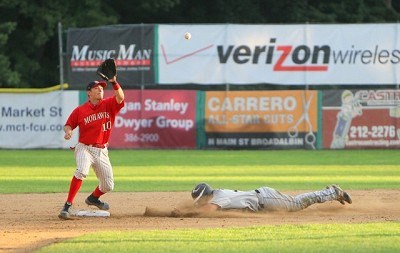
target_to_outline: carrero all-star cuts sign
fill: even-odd
[[[90,28],[74,29],[69,29],[68,33],[67,42],[68,82],[73,89],[84,89],[89,81],[96,80],[101,78],[95,74],[99,64],[107,58],[115,58],[117,66],[118,79],[126,88],[145,84],[154,84],[153,55],[154,25],[130,25],[128,26],[111,26]]]

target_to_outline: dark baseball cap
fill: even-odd
[[[89,82],[86,89],[88,91],[97,86],[100,85],[104,88],[107,86],[107,83],[103,81],[91,81],[93,82]]]

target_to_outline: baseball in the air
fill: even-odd
[[[187,40],[190,40],[191,38],[191,33],[187,32],[184,34],[184,38]]]

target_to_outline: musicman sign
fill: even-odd
[[[118,75],[118,79],[125,88],[147,83],[154,84],[153,61],[153,44],[154,38],[153,25],[146,25],[136,26],[130,25],[128,26],[112,26],[91,28],[79,29],[70,29],[68,32],[67,55],[68,61],[68,81],[72,88],[83,89],[89,81],[100,79],[95,73],[97,66],[106,59],[113,58],[116,60]]]
[[[158,30],[159,34],[159,50],[158,59],[160,84],[185,83],[212,84],[250,84],[265,83],[295,85],[308,85],[339,84],[343,85],[366,84],[395,84],[399,83],[400,44],[395,42],[400,41],[399,24],[353,24],[351,25],[200,25],[196,26],[178,25],[160,25]],[[189,41],[183,40],[183,34],[189,28],[193,38]]]
[[[151,50],[147,49],[143,49],[135,50],[136,45],[132,44],[127,46],[123,44],[119,46],[118,50],[90,50],[89,45],[85,45],[81,48],[76,45],[73,46],[72,55],[70,63],[70,67],[96,67],[104,61],[105,59],[112,58],[116,59],[118,67],[125,66],[151,66]]]

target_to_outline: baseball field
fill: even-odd
[[[66,198],[71,178],[75,169],[74,153],[68,150],[0,150],[0,252],[203,252],[400,252],[400,158],[397,150],[351,150],[307,151],[303,150],[281,151],[151,150],[110,150],[110,158],[114,168],[115,190],[101,198],[110,204],[111,217],[81,217],[70,220],[60,220],[57,216]],[[268,186],[289,194],[296,194],[321,189],[330,184],[338,184],[352,196],[353,204],[342,205],[336,201],[313,205],[303,211],[288,213],[275,212],[259,213],[235,212],[221,212],[179,218],[168,215],[173,209],[188,206],[191,202],[190,191],[196,183],[206,181],[215,188],[224,188],[244,190],[252,190],[261,186]],[[75,199],[74,209],[92,209],[84,203],[84,199],[97,186],[97,180],[92,170]]]

